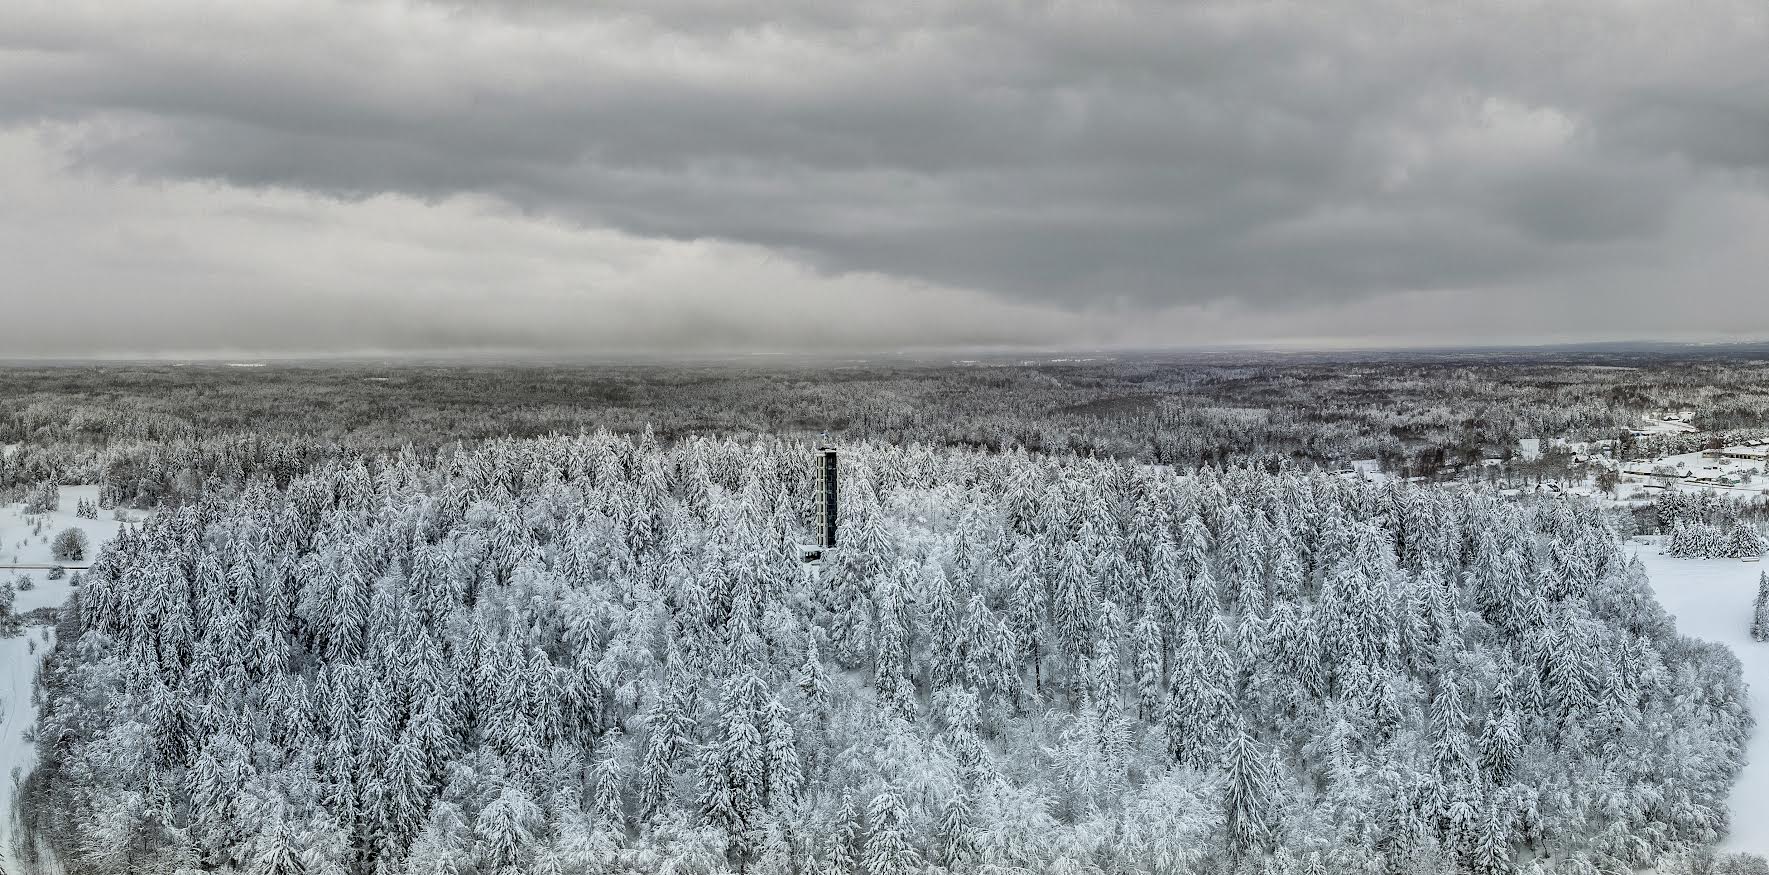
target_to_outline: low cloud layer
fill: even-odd
[[[1769,12],[1759,1],[1579,0],[1475,6],[1445,2],[738,3],[666,0],[646,4],[170,1],[145,7],[73,0],[20,0],[0,28],[0,287],[8,303],[0,343],[14,354],[502,349],[580,352],[884,348],[992,345],[1161,345],[1215,342],[1410,343],[1769,335]]]

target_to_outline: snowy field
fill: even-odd
[[[1638,431],[1649,434],[1684,434],[1698,431],[1697,427],[1688,422],[1680,420],[1669,420],[1653,417],[1647,417],[1637,427]]]
[[[1752,710],[1758,722],[1748,752],[1749,762],[1733,792],[1731,802],[1733,832],[1724,846],[1726,850],[1769,854],[1769,643],[1752,642],[1748,633],[1759,576],[1765,569],[1765,563],[1751,563],[1733,559],[1689,560],[1660,555],[1656,537],[1635,548],[1647,570],[1660,603],[1675,617],[1680,633],[1725,644],[1739,656],[1750,692]]]
[[[1668,488],[1684,492],[1707,491],[1738,496],[1754,496],[1769,491],[1769,479],[1762,463],[1747,461],[1708,458],[1701,451],[1658,458],[1652,461],[1650,467],[1663,467],[1677,471],[1679,479],[1673,480]],[[1624,473],[1620,479],[1619,494],[1628,495],[1643,489],[1650,494],[1663,484],[1662,478]],[[1715,478],[1734,475],[1743,481],[1734,486],[1695,482],[1689,478]],[[1625,471],[1638,467],[1624,465]]]
[[[108,510],[101,511],[99,520],[82,519],[74,514],[80,500],[97,502],[98,486],[62,487],[59,507],[55,513],[26,516],[20,504],[0,505],[0,576],[14,582],[21,573],[30,577],[34,588],[17,592],[12,610],[19,615],[43,607],[61,605],[68,597],[70,576],[51,582],[43,570],[18,571],[6,566],[55,564],[49,542],[55,534],[73,526],[84,530],[89,540],[88,561],[106,541],[116,536],[123,524]],[[0,818],[0,872],[11,872],[12,798],[17,779],[29,766],[33,753],[24,736],[37,717],[30,693],[37,667],[48,646],[48,629],[40,626],[26,628],[20,635],[0,638],[0,783],[0,798],[5,816]],[[130,511],[131,520],[141,520],[146,514]],[[41,531],[34,532],[41,520]]]
[[[98,486],[66,486],[60,490],[60,505],[55,513],[42,515],[25,515],[20,504],[0,505],[0,575],[11,581],[21,573],[31,578],[35,588],[17,593],[13,611],[22,614],[40,607],[60,605],[68,594],[68,578],[48,582],[45,570],[13,570],[14,565],[56,565],[49,541],[65,528],[79,528],[85,531],[89,544],[88,559],[71,565],[85,565],[101,546],[115,536],[123,524],[113,518],[113,511],[101,510],[97,520],[83,519],[74,514],[80,500],[97,502]],[[136,522],[146,517],[142,512],[128,512]],[[38,520],[42,522],[40,530],[35,532]]]

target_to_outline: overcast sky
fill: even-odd
[[[1311,0],[1307,2],[832,2],[828,0],[648,0],[644,3],[0,0],[0,355],[527,350],[571,353],[1006,346],[1178,346],[1232,342],[1356,345],[1769,336],[1769,5],[1759,0]]]

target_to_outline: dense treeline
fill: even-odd
[[[0,469],[0,490],[48,480],[113,483],[122,501],[146,506],[195,498],[201,481],[263,472],[282,480],[332,460],[414,448],[425,453],[457,442],[604,430],[635,435],[649,425],[664,444],[689,436],[810,435],[825,431],[847,439],[1105,457],[1192,467],[1276,457],[1325,464],[1376,458],[1395,471],[1432,477],[1487,456],[1507,456],[1526,437],[1594,438],[1624,436],[1643,414],[1688,409],[1713,428],[1769,428],[1769,368],[1752,362],[1602,357],[1628,367],[1593,367],[1587,359],[1485,361],[1468,355],[1385,360],[1220,355],[944,364],[893,361],[759,366],[618,365],[545,367],[335,366],[240,368],[146,364],[0,369],[0,443],[20,445]]]
[[[1664,549],[1668,554],[1682,558],[1759,557],[1769,548],[1761,532],[1747,517],[1764,515],[1765,505],[1760,499],[1743,500],[1719,496],[1709,492],[1690,492],[1665,491],[1647,507],[1636,510],[1636,517],[1649,509],[1658,530],[1666,534]]]
[[[1678,636],[1600,514],[1564,503],[1528,507],[1473,492],[1362,483],[1286,469],[1174,470],[1098,460],[864,445],[845,453],[844,545],[813,567],[800,564],[804,447],[783,440],[659,442],[600,434],[323,463],[284,482],[258,475],[159,516],[106,547],[65,613],[42,682],[41,765],[26,784],[22,820],[68,872],[479,873],[1380,872],[1624,871],[1713,841],[1727,830],[1725,798],[1750,728],[1738,663],[1726,649]]]

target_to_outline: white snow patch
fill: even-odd
[[[1381,461],[1373,459],[1367,460],[1354,460],[1349,463],[1351,469],[1350,474],[1352,478],[1373,482],[1385,482],[1389,476],[1381,470]]]
[[[1732,832],[1723,846],[1724,850],[1769,854],[1769,642],[1755,642],[1748,636],[1759,574],[1766,568],[1764,564],[1733,559],[1689,560],[1660,555],[1656,536],[1635,547],[1660,602],[1675,618],[1680,633],[1727,645],[1740,658],[1757,727],[1747,750],[1748,763],[1733,790],[1730,800]]]
[[[1697,427],[1683,420],[1683,416],[1679,414],[1672,414],[1679,418],[1673,419],[1654,417],[1645,418],[1635,430],[1643,434],[1668,434],[1693,433],[1698,431]]]

